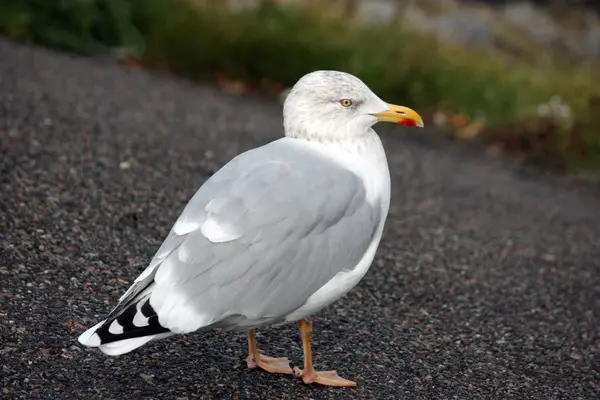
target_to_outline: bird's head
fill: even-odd
[[[370,127],[378,122],[390,122],[406,126],[423,127],[423,121],[419,114],[410,108],[386,103],[371,91],[359,78],[347,73],[335,71],[316,71],[303,76],[292,88],[284,103],[284,121],[286,136],[308,138],[327,136],[347,136],[364,134],[370,131]]]

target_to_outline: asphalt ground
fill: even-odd
[[[277,376],[245,368],[246,335],[211,331],[158,341],[116,359],[77,345],[76,336],[108,311],[153,255],[190,196],[212,173],[238,153],[281,136],[281,104],[270,100],[224,93],[209,85],[198,85],[162,74],[126,69],[106,60],[85,59],[0,41],[0,397],[14,399],[585,399],[600,398],[600,193],[596,184],[513,167],[466,150],[424,139],[434,134],[395,126],[379,127],[393,174],[393,199],[385,234],[371,270],[353,292],[315,318],[313,343],[316,365],[358,382],[358,388],[343,389],[307,386],[289,376]],[[259,345],[271,355],[290,357],[297,365],[302,362],[300,340],[295,325],[258,331]]]

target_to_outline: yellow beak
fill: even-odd
[[[405,126],[410,126],[423,127],[424,125],[423,121],[420,115],[416,112],[410,108],[391,104],[387,104],[388,110],[378,113],[370,114],[377,118],[379,122],[390,122],[399,124]]]

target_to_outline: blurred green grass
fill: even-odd
[[[147,65],[165,67],[174,72],[195,79],[212,79],[218,73],[236,79],[259,83],[265,79],[289,86],[305,73],[318,69],[337,69],[357,75],[385,100],[424,110],[445,110],[484,122],[484,136],[525,153],[537,162],[565,170],[600,170],[600,108],[597,103],[600,90],[599,74],[590,66],[535,68],[480,51],[462,49],[405,29],[397,24],[369,24],[343,18],[330,12],[322,5],[298,7],[282,6],[266,0],[261,6],[231,12],[220,6],[205,6],[185,0],[0,0],[0,31],[11,38],[84,54],[100,54],[124,48]],[[571,106],[573,117],[569,122],[541,119],[537,114],[538,105],[547,102],[555,94]]]

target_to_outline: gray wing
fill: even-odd
[[[321,155],[315,154],[286,140],[280,140],[238,156],[211,177],[197,192],[187,205],[148,267],[121,300],[123,306],[154,282],[151,303],[164,326],[176,330],[188,330],[181,319],[197,318],[199,326],[214,325],[227,320],[269,321],[278,319],[302,306],[309,297],[339,272],[351,269],[359,262],[373,238],[381,217],[379,207],[368,204],[364,187],[359,177]]]

